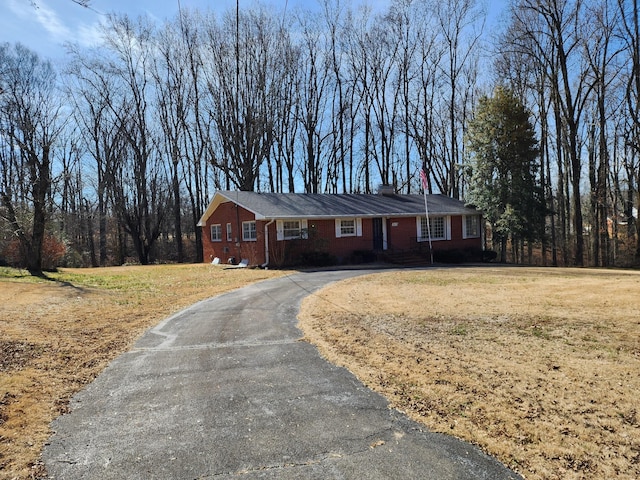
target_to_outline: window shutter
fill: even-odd
[[[451,216],[446,216],[445,219],[445,227],[446,231],[445,234],[446,240],[451,240]]]
[[[417,241],[419,242],[423,241],[422,234],[422,217],[418,216],[417,218],[416,216],[416,225],[417,237]]]
[[[361,237],[362,235],[362,218],[357,218],[356,221],[356,236]]]
[[[306,219],[302,219],[300,222],[301,230],[301,236],[303,239],[307,239],[309,238],[308,231],[308,223]]]
[[[277,240],[279,241],[284,240],[284,232],[283,221],[281,220],[277,220],[276,223],[276,228]]]
[[[341,236],[341,219],[335,219],[335,234],[336,238],[340,238]]]

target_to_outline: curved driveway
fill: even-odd
[[[42,456],[51,479],[207,479],[211,478],[336,479],[513,479],[521,478],[471,445],[447,436],[430,433],[397,411],[390,409],[384,398],[363,386],[352,374],[323,360],[314,346],[300,340],[296,317],[301,299],[323,285],[368,271],[301,272],[287,277],[265,281],[203,301],[160,323],[141,337],[133,349],[117,358],[97,379],[71,401],[71,412],[52,423],[54,433]]]

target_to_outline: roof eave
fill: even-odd
[[[325,220],[347,218],[382,218],[380,217],[393,218],[410,217],[423,216],[426,212],[389,212],[387,213],[359,213],[349,214],[327,215],[326,214],[318,215],[299,214],[291,215],[256,215],[256,220],[296,220],[300,219],[315,220]],[[478,215],[482,213],[479,211],[452,212],[439,212],[429,212],[429,216],[440,215],[445,216],[468,215]]]

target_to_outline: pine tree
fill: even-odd
[[[501,260],[505,262],[507,241],[511,239],[513,245],[522,240],[533,242],[543,237],[546,208],[543,193],[537,174],[539,149],[534,129],[527,110],[520,100],[507,88],[497,87],[492,97],[481,97],[466,134],[467,151],[466,170],[469,176],[469,186],[467,201],[481,209],[492,227],[494,238],[501,243]]]

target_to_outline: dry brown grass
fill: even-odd
[[[97,375],[118,354],[129,349],[142,332],[172,313],[200,300],[255,281],[282,275],[287,272],[241,269],[225,270],[221,267],[199,265],[135,266],[98,269],[65,269],[51,276],[51,280],[38,279],[7,270],[0,272],[0,479],[18,479],[37,478],[45,473],[38,459],[42,448],[50,435],[49,423],[60,414],[66,411],[69,398]]]
[[[385,394],[396,406],[430,427],[472,441],[530,479],[640,478],[640,339],[640,273],[597,270],[497,268],[388,273],[342,282],[306,300],[300,322],[308,339],[318,344],[330,360],[348,367],[373,388]],[[44,473],[38,460],[42,446],[50,435],[49,422],[66,409],[69,397],[93,379],[115,356],[129,348],[142,332],[166,316],[201,299],[259,280],[287,273],[274,271],[226,270],[206,265],[67,269],[45,281],[28,277],[0,278],[0,479],[28,479]]]
[[[305,299],[299,322],[308,340],[317,344],[328,359],[351,370],[366,384],[388,397],[392,405],[436,431],[448,433],[477,444],[528,479],[640,479],[640,272],[576,269],[515,268],[491,268],[487,267],[385,273],[341,282]]]

